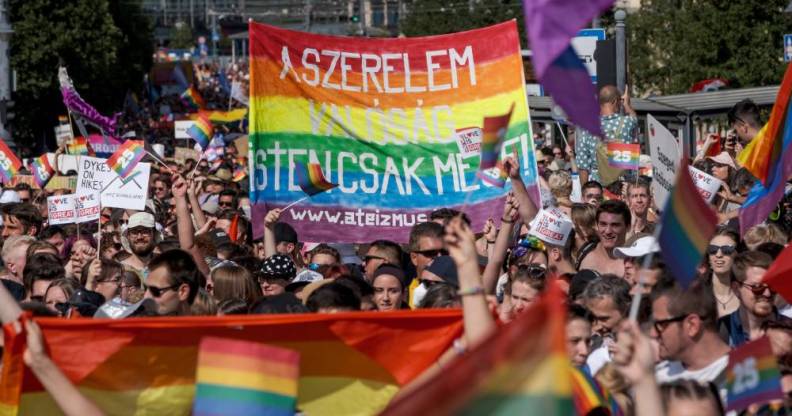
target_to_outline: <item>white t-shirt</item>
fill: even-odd
[[[658,383],[667,383],[679,380],[690,379],[703,383],[713,382],[718,388],[722,403],[726,403],[727,394],[726,385],[726,370],[729,358],[727,354],[714,361],[709,365],[699,370],[686,370],[680,362],[676,361],[663,361],[656,366],[656,371],[655,375]]]

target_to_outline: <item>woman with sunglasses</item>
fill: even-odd
[[[732,274],[732,267],[736,253],[737,243],[739,242],[739,238],[735,232],[727,228],[722,228],[716,232],[715,236],[711,240],[707,250],[707,256],[709,275],[706,277],[707,283],[711,285],[716,300],[719,317],[731,314],[740,306],[739,300],[731,288]]]

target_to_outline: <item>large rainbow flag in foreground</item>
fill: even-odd
[[[199,342],[206,336],[253,341],[297,351],[300,355],[297,407],[308,414],[373,414],[384,408],[400,386],[410,381],[435,362],[463,331],[460,310],[425,311],[220,317],[138,318],[119,320],[81,319],[38,319],[50,355],[55,363],[78,388],[109,415],[144,414],[158,415],[189,414],[195,393],[196,369]],[[5,330],[4,364],[0,386],[0,415],[30,414],[35,415],[58,414],[57,407],[30,370],[25,367],[22,358],[25,347],[25,334],[16,334],[10,324]]]
[[[504,135],[501,158],[517,148],[524,181],[533,191],[537,177],[517,25],[514,20],[480,29],[452,34],[418,38],[369,39],[327,36],[301,32],[250,22],[250,153],[256,156],[251,171],[254,235],[262,235],[265,211],[283,207],[302,196],[295,179],[294,160],[307,160],[321,164],[327,181],[339,184],[338,188],[320,194],[281,217],[293,225],[302,238],[312,241],[365,242],[378,237],[406,243],[412,224],[428,220],[428,213],[439,207],[461,208],[470,194],[466,211],[476,230],[501,208],[507,190],[475,181],[480,158],[475,152],[463,158],[456,130],[482,128],[483,115],[505,114],[515,104]]]

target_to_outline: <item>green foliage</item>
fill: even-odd
[[[191,27],[183,22],[178,22],[171,31],[170,48],[179,49],[190,49],[194,47],[195,41]]]
[[[792,19],[783,12],[789,0],[642,0],[642,7],[638,12],[628,17],[627,27],[629,39],[628,49],[631,81],[639,91],[669,94],[686,92],[693,84],[701,80],[719,77],[728,79],[733,87],[748,87],[779,84],[784,71],[782,34],[790,32]]]
[[[14,123],[14,137],[17,142],[40,143],[43,138],[53,139],[58,114],[66,114],[57,79],[57,68],[62,63],[67,68],[76,88],[83,98],[105,114],[120,110],[126,90],[140,84],[143,72],[149,69],[152,49],[150,24],[144,24],[139,4],[129,1],[115,2],[111,10],[107,0],[8,0],[8,10],[14,33],[11,38],[10,62],[17,75],[17,90],[14,94],[17,117]]]

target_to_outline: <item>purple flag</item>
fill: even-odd
[[[596,90],[587,71],[570,44],[571,39],[595,17],[612,6],[614,0],[523,0],[524,13],[535,73],[546,91],[552,96],[554,101],[564,110],[572,122],[595,135],[601,135],[599,116],[599,108],[596,98]]]
[[[69,111],[78,115],[85,121],[93,125],[107,134],[114,133],[118,118],[120,113],[115,114],[112,118],[101,115],[96,109],[82,99],[75,89],[69,77],[65,68],[61,66],[58,76],[64,103]]]

